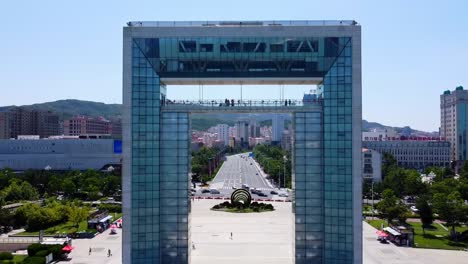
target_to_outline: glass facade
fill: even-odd
[[[343,49],[326,75],[323,82],[324,88],[324,143],[324,213],[324,256],[327,263],[353,263],[353,158],[352,153],[353,149],[352,99],[352,85],[351,38],[340,38],[339,44]]]
[[[322,77],[322,109],[295,108],[293,112],[294,134],[293,175],[295,226],[295,263],[353,263],[355,243],[353,228],[353,141],[352,122],[353,112],[352,37],[299,37],[295,36],[267,37],[209,37],[205,36],[177,37],[136,37],[131,34],[131,78],[130,82],[131,108],[129,106],[131,131],[130,140],[131,156],[129,176],[131,183],[130,219],[129,236],[124,238],[130,245],[129,263],[188,263],[190,259],[190,213],[189,184],[190,160],[189,151],[190,111],[172,111],[164,108],[166,89],[164,83],[165,78],[191,78],[195,80],[210,78],[281,78]]]
[[[279,38],[267,38],[253,37],[249,38],[217,37],[194,37],[188,38],[178,37],[180,38],[135,39],[134,43],[141,49],[148,61],[161,78],[186,78],[235,77],[283,77],[287,78],[296,77],[323,77],[335,60],[340,50],[340,39],[335,37],[321,38],[299,38],[295,37]]]
[[[293,208],[295,215],[295,264],[316,263],[323,263],[324,226],[323,217],[323,154],[323,116],[321,112],[298,112],[293,115],[294,119],[294,142],[293,149],[294,153],[293,162],[293,174],[294,204]]]

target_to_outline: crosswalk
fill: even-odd
[[[263,191],[270,191],[275,189],[272,188],[255,188],[254,186],[255,189]],[[219,188],[221,190],[233,190],[233,188],[229,186],[224,186]],[[240,188],[242,187],[236,187],[236,189]]]

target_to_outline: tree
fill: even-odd
[[[29,183],[25,181],[21,182],[21,181],[16,179],[12,179],[9,186],[2,190],[3,197],[5,197],[5,201],[10,201],[33,200],[37,200],[39,197],[38,191]]]
[[[73,223],[77,228],[79,227],[79,223],[86,220],[89,215],[89,209],[85,207],[81,207],[73,206],[69,208],[68,219],[68,221]]]
[[[72,179],[68,178],[64,180],[62,186],[64,192],[67,197],[72,196],[76,193],[76,186]]]
[[[109,175],[104,179],[104,183],[103,194],[107,196],[111,196],[115,194],[121,187],[121,180],[119,177],[111,175]]]
[[[3,208],[3,207],[5,204],[5,202],[3,198],[0,198],[0,226],[13,226],[14,222],[14,215],[12,214],[10,209]]]
[[[388,223],[391,223],[393,219],[398,219],[403,220],[406,212],[406,209],[404,205],[402,205],[398,198],[397,198],[394,193],[391,189],[387,189],[383,191],[381,200],[376,206],[379,211],[381,218],[386,219]]]
[[[468,206],[464,204],[464,202],[461,197],[460,192],[454,191],[447,195],[443,193],[438,193],[434,194],[433,199],[433,203],[434,209],[439,216],[444,220],[445,220],[448,226],[451,226],[452,230],[451,229],[452,238],[455,234],[455,227],[461,223],[467,220],[468,214]]]
[[[393,170],[397,167],[397,161],[392,154],[388,153],[384,153],[382,157],[382,176],[385,178],[391,170]]]
[[[389,168],[387,174],[385,177],[383,181],[384,188],[387,189],[391,189],[396,196],[401,198],[403,195],[405,191],[406,179],[406,170],[398,167],[392,167],[390,170]]]
[[[406,174],[405,181],[404,186],[405,184],[404,194],[414,197],[416,196],[420,196],[426,193],[427,193],[428,189],[427,185],[422,182],[420,176],[418,172],[414,170],[406,170]]]
[[[56,194],[61,191],[62,191],[63,187],[62,184],[63,180],[56,176],[52,176],[49,180],[47,185],[46,187],[46,191],[50,194]]]
[[[416,207],[419,211],[420,218],[422,223],[423,233],[425,233],[425,228],[429,227],[432,225],[433,221],[433,215],[432,208],[429,204],[429,197],[426,195],[419,197],[416,202]]]
[[[460,174],[460,179],[468,179],[468,161],[464,161],[464,162],[461,168],[460,172],[459,176]]]

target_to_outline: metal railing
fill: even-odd
[[[238,109],[249,108],[283,108],[302,107],[322,105],[322,99],[302,100],[289,100],[291,99],[283,100],[238,100],[230,99],[204,100],[166,100],[162,104],[162,108],[177,109],[202,108],[234,108]]]
[[[27,237],[10,237],[6,238],[0,238],[0,244],[9,243],[35,243],[39,242],[39,238]]]
[[[133,21],[127,22],[127,26],[132,27],[236,27],[275,26],[344,26],[354,26],[359,24],[354,20],[273,20],[271,21]]]

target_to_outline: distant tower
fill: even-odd
[[[459,86],[452,92],[448,90],[443,93],[440,97],[441,119],[441,123],[440,127],[441,137],[445,137],[445,139],[451,143],[451,147],[450,156],[452,161],[462,161],[467,160],[468,150],[467,137],[468,139],[468,91],[464,90],[462,86]]]
[[[248,127],[249,129],[248,121],[241,120],[236,123],[236,142],[237,142],[243,147],[248,145],[249,140],[249,132]]]
[[[218,124],[216,127],[217,139],[221,141],[224,141],[224,146],[230,145],[229,144],[229,126],[226,124]]]
[[[281,142],[282,134],[282,133],[284,129],[284,116],[279,114],[275,114],[273,117],[272,122],[272,141],[277,143]]]

